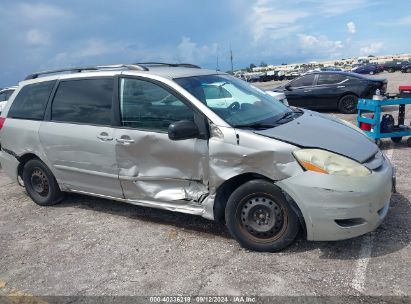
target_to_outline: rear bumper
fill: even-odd
[[[305,172],[277,183],[285,192],[289,194],[299,207],[305,220],[308,240],[324,241],[339,240],[355,237],[372,231],[378,227],[387,215],[394,178],[393,169],[386,159],[382,166],[367,177],[355,177],[335,176],[311,172]]]
[[[12,179],[16,181],[17,181],[18,177],[18,168],[19,162],[15,157],[10,154],[6,153],[3,149],[0,152],[0,163],[3,171]]]

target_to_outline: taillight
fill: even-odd
[[[0,117],[0,131],[2,129],[6,120],[6,118],[4,117]]]

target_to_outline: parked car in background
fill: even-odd
[[[411,73],[411,62],[409,62],[403,65],[402,66],[401,68],[401,72],[406,73]]]
[[[0,115],[2,111],[2,110],[6,104],[8,100],[13,93],[15,91],[16,87],[8,87],[10,88],[5,88],[0,90]]]
[[[364,65],[358,66],[352,69],[351,71],[358,74],[369,74],[371,75],[376,74],[380,72],[380,68],[377,66],[373,64],[368,64]]]
[[[289,80],[294,79],[300,76],[300,72],[296,71],[289,71],[289,72],[285,74],[285,79]]]
[[[317,70],[321,71],[345,71],[341,68],[337,67],[322,67]]]
[[[407,65],[410,62],[406,61],[389,61],[391,62],[386,62],[384,65],[384,70],[385,70],[391,73],[397,71],[401,71],[403,66]]]
[[[309,240],[338,240],[355,237],[372,231],[382,223],[388,212],[394,172],[390,162],[367,136],[342,120],[315,112],[285,106],[260,90],[230,75],[189,65],[167,64],[131,64],[114,66],[79,68],[31,74],[21,83],[0,117],[0,135],[2,139],[0,157],[2,169],[15,181],[21,176],[27,193],[36,204],[43,206],[55,205],[64,199],[64,193],[79,193],[138,205],[191,214],[225,223],[232,236],[245,248],[260,251],[278,251],[291,244],[300,232]],[[222,107],[213,107],[203,88],[232,87],[233,102]]]
[[[378,88],[383,95],[387,87],[387,80],[383,78],[372,78],[358,74],[347,72],[316,72],[305,75],[274,89],[275,92],[284,92],[290,105],[306,108],[315,109],[338,109],[343,113],[355,113],[358,98],[371,98],[375,93]]]
[[[276,72],[275,70],[274,80],[277,81],[283,81],[285,78],[285,73],[286,75],[285,71],[281,70],[277,70]]]

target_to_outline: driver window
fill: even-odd
[[[158,132],[167,132],[169,125],[174,122],[182,120],[187,120],[194,121],[194,112],[184,103],[181,100],[165,89],[154,83],[137,79],[131,79],[123,78],[120,83],[120,100],[121,120],[122,126],[133,128]]]
[[[290,86],[294,88],[301,87],[312,86],[314,81],[315,75],[316,74],[309,74],[311,75],[306,75],[301,77],[294,80],[290,83]]]

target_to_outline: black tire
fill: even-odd
[[[348,94],[340,98],[338,105],[338,109],[339,109],[341,113],[348,114],[352,114],[356,112],[357,110],[358,97],[356,95],[350,94]]]
[[[370,75],[374,75],[374,71],[370,71],[369,73]]]
[[[300,227],[298,216],[290,206],[280,188],[269,182],[264,180],[252,180],[242,185],[232,193],[227,203],[225,213],[226,224],[230,233],[239,243],[243,247],[254,251],[273,252],[283,249],[290,245],[295,239],[299,231]]]
[[[383,144],[381,139],[377,139],[376,141],[375,139],[375,144],[380,148],[381,148]]]
[[[31,199],[37,204],[41,206],[49,206],[54,205],[58,203],[63,199],[63,195],[60,189],[54,176],[47,166],[44,163],[37,159],[32,159],[25,164],[23,171],[23,179],[26,190]]]
[[[391,139],[394,143],[398,143],[401,142],[402,138],[403,137],[391,137]]]
[[[407,139],[407,146],[410,147],[411,147],[411,137]]]
[[[406,71],[406,73],[411,73],[411,68],[407,68]]]

